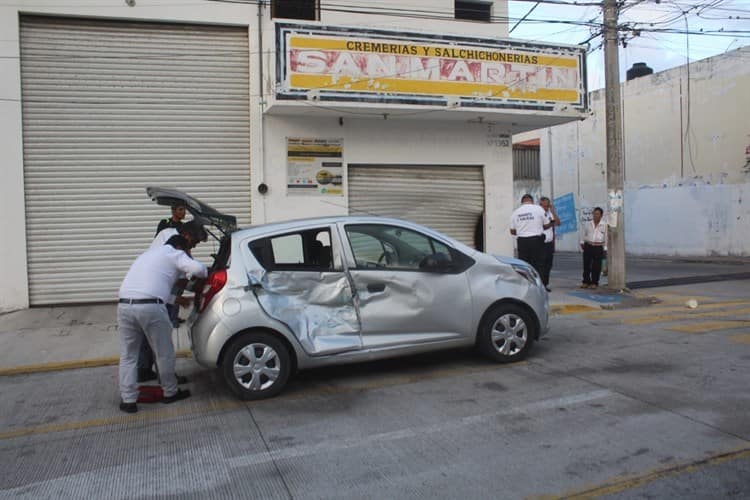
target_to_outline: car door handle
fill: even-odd
[[[367,291],[371,293],[383,292],[385,290],[385,286],[387,286],[383,283],[372,283],[367,285]]]

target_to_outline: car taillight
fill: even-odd
[[[202,313],[215,295],[225,286],[227,279],[227,274],[225,269],[211,273],[207,278],[202,296],[202,300],[199,310]]]

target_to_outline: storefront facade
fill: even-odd
[[[2,78],[2,140],[7,159],[0,196],[5,210],[0,311],[39,305],[112,301],[131,260],[147,247],[158,220],[170,214],[146,198],[145,186],[177,187],[239,218],[240,225],[331,214],[364,213],[400,217],[428,225],[471,244],[475,224],[484,210],[488,251],[507,254],[513,252],[506,221],[516,202],[513,198],[511,134],[581,118],[586,109],[584,53],[579,47],[555,47],[490,38],[498,26],[464,22],[401,20],[393,31],[394,19],[361,14],[359,18],[326,11],[323,3],[316,22],[274,19],[264,6],[227,4],[185,7],[137,1],[134,6],[52,8],[30,0],[25,8],[2,7],[3,32],[16,34],[18,44],[5,43]],[[206,257],[212,250],[209,243],[199,256]]]

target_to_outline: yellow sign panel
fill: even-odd
[[[380,32],[375,36],[352,37],[348,35],[330,34],[324,28],[297,30],[292,26],[280,26],[279,31],[283,41],[284,61],[281,93],[310,97],[310,92],[322,95],[351,96],[355,99],[376,100],[381,97],[393,102],[408,96],[428,98],[459,98],[461,105],[483,104],[506,106],[513,103],[569,104],[581,108],[585,107],[585,86],[582,67],[585,53],[580,47],[556,47],[505,41],[450,40],[409,40],[406,35],[389,37]]]

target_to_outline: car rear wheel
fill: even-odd
[[[289,379],[291,368],[291,358],[288,350],[282,342],[270,333],[243,333],[233,340],[224,353],[221,362],[221,370],[224,378],[229,387],[241,400],[254,400],[263,399],[275,396],[281,392]]]
[[[481,325],[478,340],[478,348],[482,353],[498,362],[511,362],[520,360],[525,358],[536,337],[536,327],[531,314],[523,308],[515,304],[501,304],[492,308],[485,317]]]

